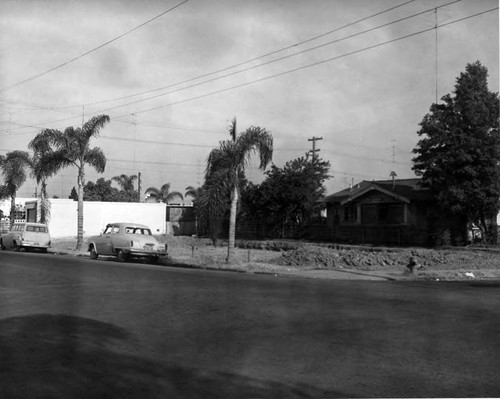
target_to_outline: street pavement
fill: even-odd
[[[500,285],[498,281],[476,282],[379,281],[277,278],[273,276],[174,268],[137,263],[129,263],[36,253],[0,252],[0,398],[33,398],[230,398],[393,397],[475,397],[500,396],[498,349],[500,345]]]

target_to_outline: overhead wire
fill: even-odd
[[[190,0],[184,0],[181,2],[141,24],[126,32],[88,51],[87,51],[80,55],[62,63],[51,68],[45,71],[32,76],[2,88],[0,88],[0,92],[4,92],[12,89],[50,73],[82,58],[110,44],[135,31],[139,29],[164,15],[171,12],[185,3]]]
[[[282,61],[286,59],[322,48],[346,40],[398,23],[430,12],[434,12],[435,9],[445,7],[461,1],[463,0],[454,0],[438,7],[434,7],[405,17],[392,21],[358,32],[333,40],[290,54],[255,65],[220,76],[215,77],[210,79],[163,93],[111,107],[102,109],[100,112],[105,112],[150,100],[161,97],[181,91],[196,87],[235,75],[278,62]],[[172,85],[177,86],[178,84]]]
[[[496,10],[500,7],[495,7],[490,9],[470,15],[436,26],[425,29],[409,34],[405,35],[379,43],[346,53],[318,61],[261,78],[207,93],[185,99],[176,101],[158,106],[116,116],[113,118],[121,118],[129,116],[152,111],[168,107],[174,105],[180,104],[219,94],[268,80],[302,70],[333,61],[376,48],[392,43],[412,37],[440,28],[488,13]],[[50,124],[74,119],[78,117],[72,117],[49,122],[44,125],[33,126],[35,127],[43,127]],[[91,113],[94,115],[101,113],[101,111]]]
[[[306,39],[279,49],[268,52],[244,61],[207,73],[190,78],[183,81],[156,88],[151,89],[136,93],[104,100],[89,102],[84,104],[61,107],[62,108],[69,108],[94,105],[108,102],[112,102],[121,100],[158,91],[173,87],[224,72],[238,67],[258,60],[305,44],[334,33],[359,23],[399,8],[416,1],[417,0],[410,0],[405,2],[354,21],[315,36]]]
[[[296,68],[273,75],[238,85],[182,100],[143,110],[116,116],[113,118],[121,118],[135,114],[142,113],[190,101],[225,92],[259,82],[267,80],[303,69],[304,69],[351,55],[377,47],[418,34],[429,31],[425,30],[372,46],[367,47],[345,54]],[[93,116],[107,111],[141,102],[197,86],[210,82],[210,80],[162,94],[113,107],[103,109],[91,113]],[[407,19],[436,10],[433,8],[427,10],[390,22],[374,28],[338,39],[335,42],[359,35]],[[81,116],[75,116],[45,123],[45,125],[60,122],[72,120]],[[310,50],[309,48],[304,50],[282,58],[287,58]],[[460,1],[462,0],[456,0],[439,6],[440,8]],[[214,79],[216,80],[244,71],[239,71],[220,77]],[[266,64],[261,64],[247,69],[256,68]],[[276,62],[275,59],[266,63]],[[383,13],[379,11],[376,15]],[[489,9],[487,12],[493,11]],[[436,29],[435,25],[432,29]],[[370,18],[366,17],[363,20]]]
[[[357,54],[415,36],[440,28],[488,13],[496,10],[500,7],[497,7],[471,15],[443,24],[425,29],[369,46],[343,54],[318,61],[271,75],[218,90],[185,99],[172,102],[158,106],[116,116],[114,118],[120,118],[134,114],[138,114],[165,108],[174,105],[176,105],[223,93],[236,89],[244,87],[302,70],[330,62],[353,55]]]

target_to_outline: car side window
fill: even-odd
[[[135,233],[134,228],[130,227],[126,227],[125,229],[125,233],[129,234],[133,234]]]
[[[120,231],[120,230],[119,226],[114,226],[112,230],[113,235],[114,234],[118,234]]]

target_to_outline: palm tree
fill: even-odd
[[[193,198],[192,202],[196,202],[197,199],[200,198],[203,191],[202,187],[199,187],[189,186],[185,188],[186,191],[184,195],[184,198],[187,198],[189,196]]]
[[[170,192],[170,183],[164,183],[159,190],[157,187],[150,187],[145,190],[145,196],[147,196],[155,198],[157,202],[162,202],[167,203],[171,202],[175,198],[179,198],[183,201],[183,196],[181,192],[175,191]]]
[[[137,180],[137,175],[133,175],[129,176],[124,174],[119,175],[121,176],[115,176],[110,180],[117,182],[123,191],[134,191],[134,181]]]
[[[271,161],[273,150],[273,140],[272,135],[262,128],[253,126],[237,136],[236,129],[236,121],[234,117],[229,130],[231,140],[220,141],[220,147],[212,150],[208,158],[206,172],[204,189],[201,200],[203,206],[207,208],[210,216],[219,215],[225,202],[230,196],[230,209],[229,232],[227,263],[231,262],[234,256],[236,219],[236,214],[239,197],[239,181],[244,174],[244,170],[247,165],[252,154],[258,153],[260,160],[259,169],[264,170]]]
[[[58,171],[56,170],[49,170],[48,166],[45,166],[47,156],[51,153],[52,149],[47,141],[42,139],[38,134],[27,146],[33,151],[33,155],[30,160],[31,175],[35,178],[38,185],[40,185],[40,223],[48,223],[50,215],[50,203],[47,198],[46,186],[47,186],[46,180]]]
[[[26,167],[29,166],[30,158],[28,153],[23,151],[13,151],[8,153],[4,156],[0,155],[0,166],[4,179],[4,184],[0,188],[0,198],[5,198],[10,197],[11,201],[10,226],[12,227],[14,223],[15,211],[15,203],[17,191],[26,180],[27,176],[26,171]]]
[[[85,184],[85,165],[87,164],[95,168],[98,173],[103,173],[106,165],[106,158],[102,150],[98,147],[90,148],[90,139],[98,136],[99,132],[110,119],[108,115],[100,115],[92,118],[88,121],[80,128],[69,127],[65,129],[64,133],[54,129],[45,129],[37,135],[37,140],[44,141],[54,149],[45,155],[42,168],[49,171],[56,171],[69,166],[76,166],[78,173],[77,181],[78,187],[78,209],[77,224],[78,228],[76,249],[81,250],[83,243],[83,188]]]

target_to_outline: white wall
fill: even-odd
[[[127,222],[144,224],[151,228],[153,234],[165,234],[166,218],[166,206],[162,203],[142,203],[120,202],[104,202],[84,201],[84,236],[96,235],[102,232],[106,224],[113,222]],[[70,199],[49,199],[51,206],[51,213],[49,223],[49,229],[52,237],[76,237],[77,233],[77,202]]]

